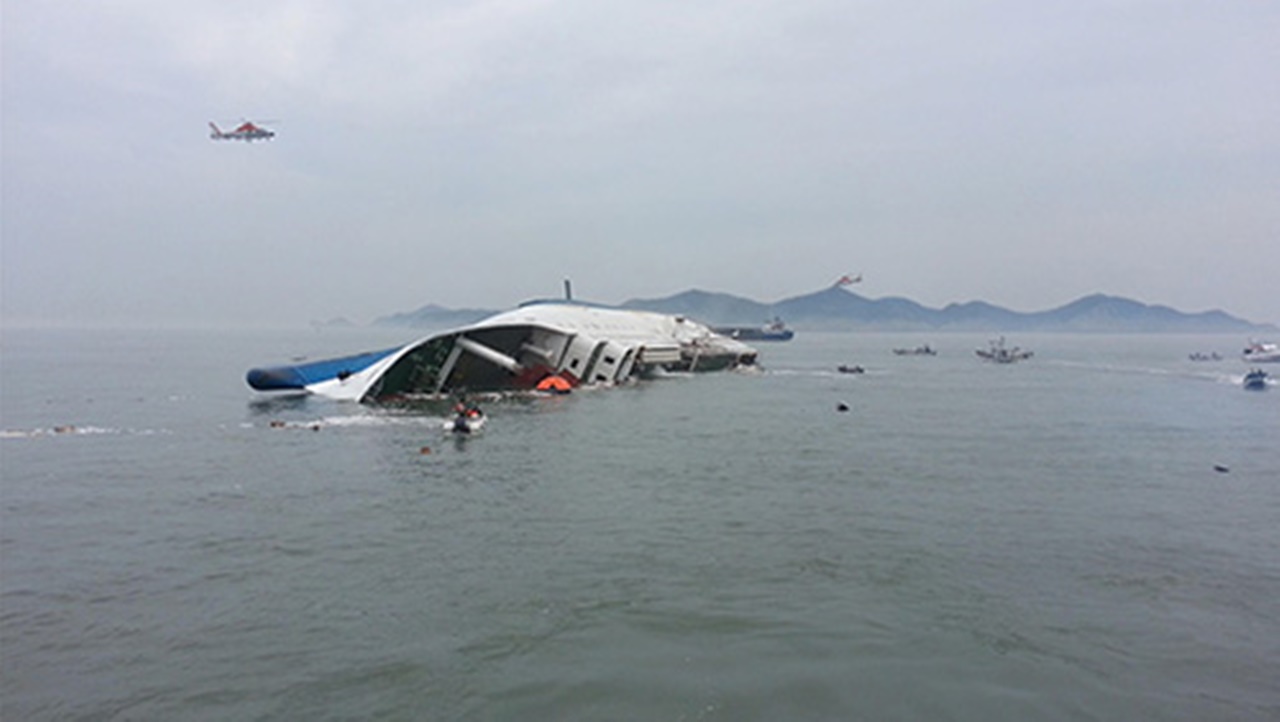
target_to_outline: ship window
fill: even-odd
[[[570,366],[570,368],[575,369],[578,367],[580,359],[579,358],[575,358],[571,361]]]
[[[614,364],[616,360],[614,357],[610,356],[605,356],[604,359],[605,363],[610,364],[610,365]]]

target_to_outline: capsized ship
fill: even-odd
[[[456,393],[533,390],[555,379],[557,386],[607,385],[666,371],[714,371],[755,365],[757,350],[684,317],[641,311],[621,310],[557,301],[535,301],[464,327],[430,336],[400,347],[296,365],[251,369],[245,378],[252,388],[266,392],[305,392],[338,399],[380,403],[445,396]]]

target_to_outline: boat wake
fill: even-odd
[[[1058,360],[1049,362],[1047,365],[1106,373],[1193,379],[1214,383],[1238,385],[1243,381],[1243,372],[1235,374],[1220,370],[1176,368],[1114,364],[1102,364],[1096,363]]]
[[[139,436],[164,435],[171,434],[169,429],[145,429],[66,425],[53,426],[55,427],[26,429],[8,429],[0,430],[0,439],[29,439],[70,436],[116,436],[120,435]]]
[[[287,420],[275,419],[265,422],[245,422],[241,428],[262,428],[318,430],[326,428],[369,428],[410,427],[437,428],[447,417],[439,415],[390,415],[368,414],[364,415],[340,415],[326,416],[305,420]]]
[[[893,372],[880,369],[874,369],[862,367],[853,367],[861,370],[855,372],[847,371],[841,371],[837,366],[830,369],[770,369],[764,373],[769,376],[787,377],[832,378],[854,378],[864,375],[886,375]]]
[[[313,430],[351,428],[375,428],[404,427],[437,429],[448,417],[436,414],[426,415],[335,415],[299,420],[274,419],[261,422],[244,422],[239,424],[240,429],[270,428],[276,429]],[[107,427],[88,425],[68,425],[23,429],[0,429],[0,439],[16,440],[31,439],[46,439],[59,437],[116,436],[167,436],[175,433],[169,429],[150,429]]]

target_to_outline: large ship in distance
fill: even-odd
[[[761,326],[718,326],[712,329],[717,333],[735,339],[746,341],[790,341],[794,336],[794,332],[788,329],[780,317],[774,317],[772,320]]]

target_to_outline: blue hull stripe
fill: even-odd
[[[401,348],[397,347],[378,351],[296,365],[251,369],[245,377],[251,387],[260,391],[295,390],[305,389],[308,385],[337,378],[341,375],[358,373]]]

